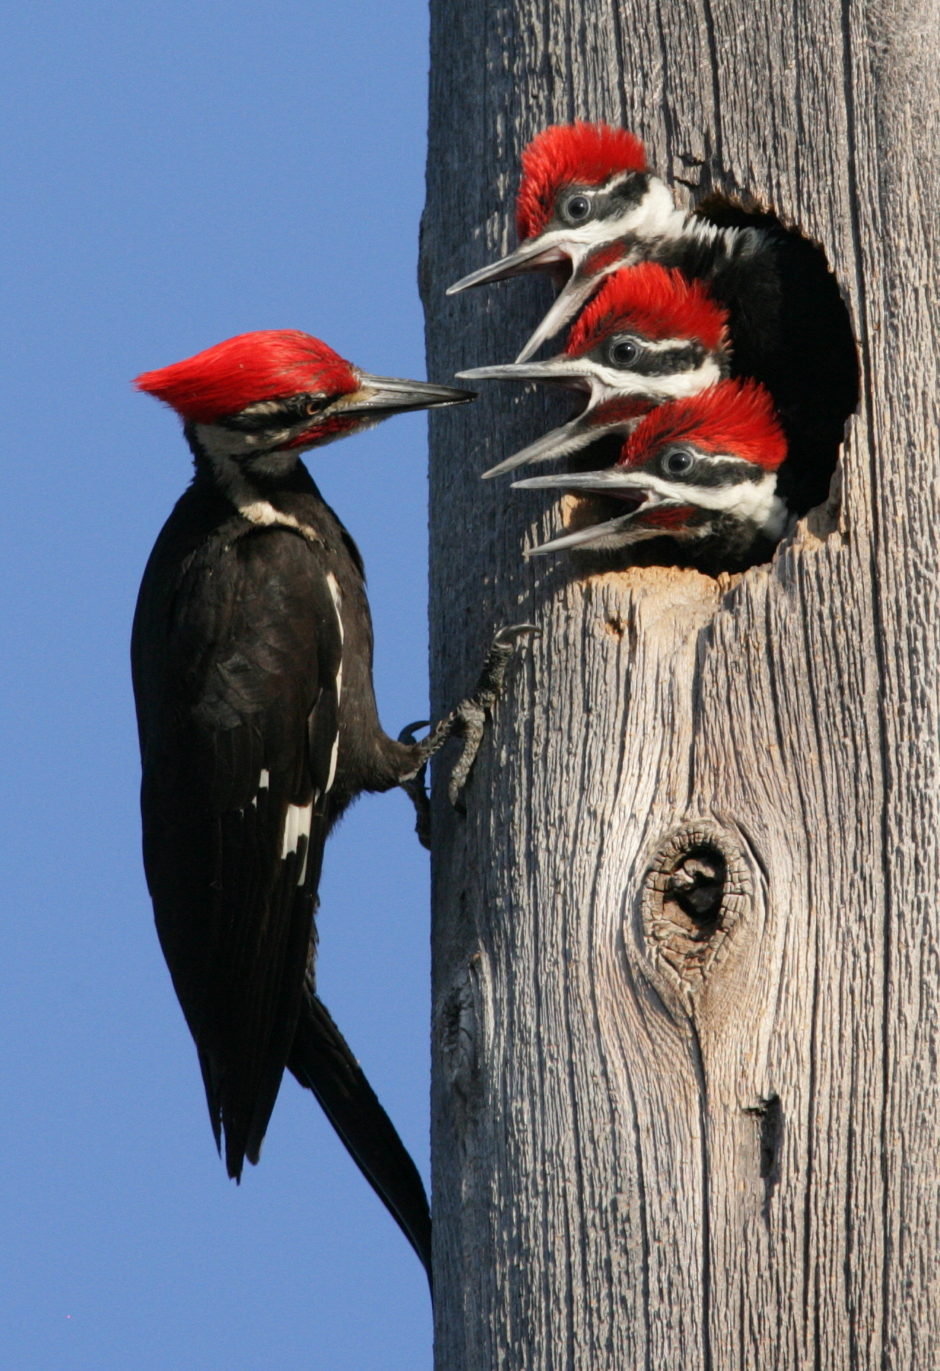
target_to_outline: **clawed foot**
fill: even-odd
[[[430,835],[431,815],[430,804],[425,782],[427,759],[425,759],[415,773],[399,782],[400,786],[412,801],[416,816],[415,827],[416,835],[423,846],[430,850]],[[414,737],[414,731],[429,727],[429,721],[416,721],[404,727],[398,735],[398,741],[412,747],[419,747],[421,743]]]
[[[415,805],[417,816],[416,831],[423,844],[429,847],[430,813],[424,782],[424,774],[427,762],[451,736],[460,736],[464,742],[461,752],[452,770],[448,784],[448,797],[452,805],[463,812],[460,796],[484,736],[486,720],[502,691],[508,666],[519,638],[540,633],[534,624],[522,623],[500,629],[494,637],[485,659],[481,674],[472,693],[438,722],[424,740],[418,744],[422,755],[421,766],[415,776],[401,783]],[[400,741],[416,743],[411,731],[424,725],[415,723],[399,734]]]

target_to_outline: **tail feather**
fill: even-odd
[[[287,1067],[301,1084],[312,1091],[347,1150],[412,1245],[431,1282],[431,1218],[423,1182],[407,1150],[326,1007],[307,986]]]

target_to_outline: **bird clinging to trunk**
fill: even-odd
[[[297,331],[264,331],[237,336],[177,364],[140,375],[135,384],[177,410],[194,459],[195,475],[158,536],[143,577],[133,626],[132,661],[141,749],[144,861],[159,937],[199,1057],[213,1131],[231,1177],[240,1178],[245,1158],[256,1163],[286,1065],[318,1098],[345,1143],[428,1267],[430,1223],[423,1186],[410,1158],[316,992],[314,918],[324,845],[333,824],[358,794],[412,782],[443,740],[480,712],[480,699],[464,702],[421,743],[393,740],[379,724],[372,682],[373,637],[362,562],[352,538],[318,491],[300,457],[305,450],[363,429],[396,413],[469,401],[471,392],[363,373],[317,339]],[[495,671],[483,680],[483,708],[492,698],[511,648],[503,639],[495,647]]]

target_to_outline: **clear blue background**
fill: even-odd
[[[225,3],[138,5],[62,1],[8,9],[3,43],[4,282],[2,573],[2,1014],[3,1058],[0,1365],[26,1371],[214,1371],[421,1370],[431,1365],[429,1300],[421,1267],[304,1092],[286,1079],[259,1167],[234,1186],[213,1149],[195,1055],[158,949],[139,859],[138,764],[126,649],[137,583],[154,536],[189,477],[189,459],[172,413],[131,389],[130,378],[245,330],[287,326],[313,332],[369,371],[424,377],[422,323],[415,281],[424,164],[427,44],[425,4]],[[403,796],[365,799],[331,840],[322,892],[320,989],[427,1176],[428,867]],[[426,712],[425,417],[408,415],[310,458],[316,478],[361,545],[370,575],[381,712],[390,731]]]

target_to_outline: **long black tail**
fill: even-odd
[[[400,1137],[323,1002],[306,987],[292,1050],[287,1065],[300,1084],[313,1092],[347,1150],[412,1245],[431,1282],[431,1217],[423,1182]]]

